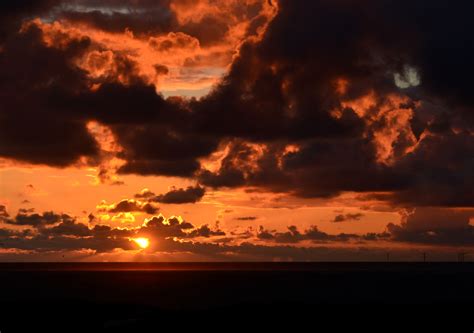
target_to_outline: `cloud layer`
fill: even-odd
[[[162,239],[162,250],[189,249],[199,245],[206,251],[230,252],[242,249],[265,252],[268,243],[285,252],[278,244],[385,242],[389,241],[444,246],[473,245],[470,221],[474,204],[474,99],[470,82],[474,74],[473,5],[458,1],[324,0],[320,1],[262,0],[190,0],[130,1],[61,0],[23,1],[0,4],[0,157],[18,163],[58,167],[97,167],[99,181],[123,185],[119,175],[180,177],[195,185],[157,194],[146,189],[134,197],[109,205],[104,202],[97,208],[102,213],[158,215],[159,205],[196,203],[208,198],[206,192],[238,188],[247,191],[267,191],[300,198],[335,198],[350,191],[361,201],[380,202],[395,209],[418,207],[413,214],[407,214],[400,225],[388,224],[386,232],[362,235],[326,233],[314,226],[305,229],[290,222],[287,231],[261,229],[252,233],[252,240],[266,245],[237,244],[227,231],[216,227],[190,225],[178,219],[155,216],[137,230],[83,224],[67,214],[20,211],[14,218],[0,205],[5,247],[25,250],[70,249],[92,249],[98,251],[134,248],[129,239],[146,232]],[[364,215],[340,213],[332,222],[359,221]],[[221,238],[220,242],[197,244],[190,239]],[[244,214],[235,221],[256,221],[258,217]]]
[[[59,166],[81,163],[100,164],[100,148],[86,126],[92,120],[109,127],[122,149],[117,157],[126,161],[117,171],[124,173],[189,177],[213,188],[249,186],[306,197],[330,197],[346,191],[382,193],[377,198],[401,205],[440,206],[471,206],[473,195],[472,99],[467,78],[474,69],[472,61],[472,38],[465,33],[471,29],[466,3],[458,6],[441,1],[417,2],[365,1],[361,4],[348,0],[301,3],[283,0],[276,3],[249,1],[243,8],[228,0],[220,10],[211,1],[138,3],[135,10],[126,10],[122,4],[50,2],[9,8],[18,20],[4,24],[4,36],[0,57],[2,97],[0,155],[22,161]],[[118,50],[98,41],[97,33],[130,31],[129,38],[139,43],[146,35],[159,48],[189,47],[188,35],[202,45],[227,42],[232,28],[212,29],[227,22],[220,14],[224,10],[229,21],[242,23],[247,32],[239,35],[242,43],[229,71],[210,94],[199,100],[161,97],[131,50]],[[202,161],[217,153],[224,155],[211,171]],[[277,7],[278,13],[263,34],[252,35],[251,31],[261,31]],[[25,19],[50,15],[56,23]],[[166,74],[167,68],[155,63],[157,74]],[[80,33],[73,29],[75,23],[89,27]],[[403,78],[414,84],[399,84]],[[192,14],[198,7],[200,15]]]

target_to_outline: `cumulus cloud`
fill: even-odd
[[[29,212],[24,210],[20,210],[18,214],[13,218],[4,218],[3,221],[8,224],[21,226],[42,227],[55,224],[59,222],[69,221],[73,218],[66,214],[58,214],[51,211],[40,214],[37,213],[29,214]]]
[[[82,72],[75,69],[71,62],[71,58],[83,52],[89,45],[88,38],[66,40],[62,49],[47,47],[42,41],[42,33],[38,27],[32,25],[18,33],[14,33],[3,43],[0,55],[0,67],[3,74],[0,79],[0,86],[3,92],[1,116],[3,120],[0,130],[0,156],[21,160],[33,163],[62,167],[75,163],[82,155],[92,158],[98,155],[98,147],[95,141],[87,130],[81,117],[72,113],[58,103],[59,99],[65,98],[74,91],[84,86],[84,77]],[[17,94],[21,90],[23,98],[18,98]],[[30,61],[34,56],[35,62]]]
[[[79,164],[98,165],[103,155],[100,146],[86,126],[92,120],[108,127],[122,149],[116,156],[125,162],[116,170],[123,174],[157,175],[187,177],[209,187],[252,187],[304,197],[333,197],[345,192],[357,192],[400,206],[472,207],[474,198],[473,155],[474,101],[469,82],[474,73],[472,36],[467,33],[473,29],[471,4],[447,5],[446,0],[424,1],[328,1],[304,2],[280,0],[276,6],[267,1],[224,1],[219,6],[209,1],[188,1],[137,2],[135,11],[116,3],[106,5],[84,0],[75,5],[65,1],[26,2],[22,5],[3,4],[1,17],[0,88],[2,95],[0,106],[0,156],[31,163],[62,167]],[[199,99],[173,98],[157,94],[161,77],[173,75],[174,70],[186,76],[186,80],[206,80],[200,67],[212,64],[209,59],[219,59],[219,65],[230,69],[209,94]],[[163,202],[198,201],[202,195],[186,188],[158,196]],[[215,168],[207,168],[202,161],[223,147],[227,147]],[[146,61],[149,52],[171,53],[170,58],[160,57],[159,63]],[[50,20],[30,20],[43,15]],[[100,32],[108,38],[99,39]]]
[[[226,235],[226,233],[218,228],[212,228],[207,225],[197,227],[179,217],[166,218],[162,215],[154,216],[148,219],[139,227],[123,228],[118,228],[102,224],[93,225],[80,222],[75,218],[65,214],[59,214],[52,212],[47,212],[42,214],[30,213],[20,213],[11,219],[7,217],[3,222],[9,225],[27,227],[29,228],[21,230],[6,228],[0,228],[0,242],[3,248],[11,249],[30,250],[39,252],[44,251],[65,251],[87,249],[99,252],[110,252],[115,249],[130,250],[137,250],[136,245],[132,242],[133,238],[142,237],[148,237],[154,242],[159,243],[169,239],[178,239],[190,241],[196,238],[212,238]]]
[[[403,217],[402,224],[389,224],[384,232],[363,234],[330,234],[313,225],[305,230],[295,224],[282,231],[261,228],[256,232],[228,234],[218,226],[195,225],[177,217],[153,216],[137,228],[119,228],[98,224],[93,215],[86,224],[67,214],[21,210],[14,217],[0,204],[2,248],[40,251],[89,249],[100,252],[137,249],[130,239],[138,236],[158,239],[156,249],[213,255],[238,254],[314,259],[319,250],[299,247],[303,244],[334,243],[394,242],[425,245],[474,246],[471,222],[474,193],[473,95],[470,82],[474,73],[471,4],[448,4],[445,0],[415,1],[368,0],[361,3],[349,0],[308,2],[280,0],[277,6],[268,1],[189,1],[134,1],[134,8],[127,8],[128,1],[47,1],[12,2],[0,5],[0,157],[54,167],[99,165],[111,155],[124,162],[117,167],[117,173],[185,177],[202,184],[159,194],[144,190],[132,199],[98,207],[98,211],[120,214],[134,212],[156,215],[159,210],[155,203],[180,204],[200,202],[206,189],[249,187],[306,198],[330,198],[346,192],[358,192],[363,199],[384,201],[394,206],[422,207]],[[178,92],[184,87],[172,85],[174,81],[189,82],[194,88],[215,87],[202,98],[166,97],[158,92],[167,84]],[[105,152],[87,125],[94,121],[109,130],[120,149]],[[358,221],[363,214],[339,214],[332,222]],[[208,164],[203,162],[216,152],[221,157]],[[243,215],[236,220],[253,221],[256,217]],[[110,177],[100,169],[99,177]],[[251,244],[254,238],[265,245]]]
[[[226,234],[225,232],[219,229],[213,230],[207,225],[204,225],[192,231],[188,236],[193,238],[194,237],[203,237],[207,238],[217,236],[225,236]]]
[[[470,209],[459,210],[443,208],[419,208],[412,212],[404,213],[403,221],[400,225],[390,224],[386,228],[391,235],[393,240],[402,242],[451,246],[474,246],[474,226],[470,224],[470,219],[474,218],[474,210]]]
[[[184,189],[182,188],[177,189],[173,189],[166,193],[155,196],[151,200],[156,202],[168,204],[176,204],[195,203],[201,200],[205,193],[205,189],[199,185],[194,187],[190,186]]]
[[[205,194],[205,188],[198,185],[194,186],[189,186],[186,188],[177,188],[173,187],[170,191],[158,195],[148,189],[144,189],[139,193],[135,194],[135,198],[147,201],[151,203],[155,202],[167,204],[180,204],[195,203],[200,201]]]
[[[141,212],[148,214],[154,214],[158,212],[159,208],[148,202],[142,202],[138,200],[130,199],[124,199],[117,203],[109,205],[104,202],[97,206],[98,211],[102,212],[115,213]]]
[[[367,259],[380,248],[390,242],[424,246],[442,246],[451,251],[462,246],[474,246],[474,230],[471,224],[474,213],[472,209],[430,208],[420,208],[413,211],[403,211],[401,224],[389,224],[386,231],[381,233],[351,234],[343,233],[333,234],[325,232],[313,225],[302,231],[296,226],[290,225],[286,231],[268,230],[261,225],[256,232],[251,228],[243,232],[226,232],[218,225],[211,227],[207,224],[197,226],[179,217],[166,217],[158,215],[144,220],[143,225],[131,228],[119,228],[101,224],[84,223],[69,215],[50,212],[39,214],[31,212],[20,212],[14,218],[6,217],[3,221],[6,227],[0,228],[0,246],[4,249],[32,251],[36,253],[90,250],[94,253],[112,252],[118,249],[126,251],[139,249],[132,239],[143,237],[151,239],[149,252],[190,253],[194,255],[203,255],[213,259],[240,258],[247,256],[254,258],[305,258],[312,261],[319,258],[316,254],[326,254],[325,259],[333,258],[321,246],[330,246],[336,252],[343,248],[351,247],[350,253],[356,257]],[[376,242],[382,244],[373,248],[368,245]],[[23,229],[9,228],[14,225]]]
[[[139,199],[143,199],[147,200],[156,196],[156,194],[148,189],[149,188],[145,188],[139,193],[135,194],[135,198]]]
[[[186,231],[196,228],[191,223],[183,221],[183,220],[177,217],[173,217],[166,219],[163,215],[159,215],[146,220],[143,227],[141,229],[141,233],[161,237],[178,237],[182,238],[187,237],[188,233]]]
[[[436,71],[433,66],[436,62],[441,68],[441,55],[430,57],[426,51],[446,42],[432,20],[415,20],[416,12],[429,8],[430,16],[457,21],[450,28],[455,37],[448,43],[457,50],[442,56],[454,59],[460,50],[470,53],[460,37],[466,22],[460,6],[439,6],[442,1],[414,5],[405,1],[390,3],[369,1],[362,5],[348,1],[307,3],[280,1],[280,10],[261,42],[245,44],[223,84],[196,106],[204,114],[212,114],[215,126],[208,125],[208,131],[218,126],[223,133],[265,143],[261,154],[249,153],[255,148],[237,143],[227,154],[219,169],[214,172],[204,170],[201,174],[202,183],[212,187],[258,186],[277,191],[285,191],[305,197],[327,197],[337,195],[344,191],[369,192],[393,192],[385,200],[403,204],[465,206],[472,206],[471,160],[466,159],[472,149],[472,119],[464,110],[472,108],[472,102],[466,95],[449,106],[445,104],[443,114],[450,114],[450,120],[445,121],[441,132],[434,127],[440,116],[428,102],[419,96],[438,96],[440,103],[445,103],[454,92],[445,81],[464,92],[465,80],[451,71]],[[387,74],[388,70],[402,73],[413,90],[402,91]],[[296,144],[298,149],[289,151],[285,145],[276,145],[277,139]],[[348,25],[354,27],[348,35],[337,32]],[[373,16],[367,8],[380,8],[382,15]],[[466,58],[462,65],[472,72],[472,62]],[[407,18],[404,24],[395,19],[395,12]],[[456,146],[459,151],[451,153],[444,144]],[[451,157],[459,162],[446,164]],[[419,80],[418,74],[423,75],[423,85]],[[239,123],[239,119],[246,119],[245,125]],[[218,112],[225,106],[227,113]],[[318,17],[307,15],[308,10]],[[453,132],[453,125],[461,130]],[[434,80],[427,83],[425,76]],[[252,154],[252,163],[246,163]],[[448,8],[447,13],[438,9]],[[426,172],[417,172],[422,167]]]

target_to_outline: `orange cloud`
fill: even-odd
[[[373,89],[367,94],[357,99],[351,100],[345,100],[341,102],[342,108],[350,108],[361,118],[366,122],[366,136],[371,137],[376,149],[376,157],[378,162],[389,165],[402,156],[414,150],[418,142],[413,132],[411,126],[411,121],[414,115],[414,108],[417,104],[412,102],[410,98],[404,95],[390,94],[386,96],[378,96]],[[348,83],[346,81],[338,81],[337,92],[344,96]],[[342,110],[337,110],[333,115],[337,117],[342,114]]]
[[[92,168],[90,169],[98,174],[96,175],[90,175],[93,179],[92,183],[95,185],[102,184],[122,185],[124,183],[117,174],[117,170],[125,164],[125,161],[116,156],[124,150],[118,143],[110,128],[94,121],[92,121],[87,124],[87,128],[97,142],[100,148],[100,162],[97,168]]]
[[[170,9],[177,17],[178,25],[174,27],[175,31],[161,32],[146,34],[135,34],[129,27],[120,32],[102,30],[86,22],[77,22],[62,18],[49,23],[38,18],[25,23],[22,29],[35,24],[43,33],[44,43],[51,47],[64,48],[72,39],[90,43],[89,51],[76,60],[76,65],[86,71],[92,82],[90,87],[95,90],[102,79],[112,79],[125,84],[130,83],[130,71],[147,82],[156,86],[158,92],[168,95],[190,95],[201,96],[215,85],[226,71],[237,51],[240,44],[247,38],[261,36],[267,24],[277,12],[276,6],[262,0],[234,1],[178,1],[171,2]],[[207,40],[212,37],[212,43]]]

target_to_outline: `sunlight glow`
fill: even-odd
[[[140,248],[145,249],[149,247],[150,243],[149,239],[147,238],[133,238],[135,239],[131,239],[136,243],[137,243]]]

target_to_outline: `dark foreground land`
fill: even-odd
[[[88,264],[68,263],[44,264],[22,263],[0,264],[0,332],[97,331],[157,332],[171,326],[178,330],[185,328],[196,329],[206,327],[225,331],[229,328],[261,326],[265,328],[291,324],[294,330],[297,325],[303,325],[313,332],[363,331],[434,332],[472,332],[474,328],[474,265],[469,263],[239,263],[216,264],[186,263],[178,264],[104,263]]]

